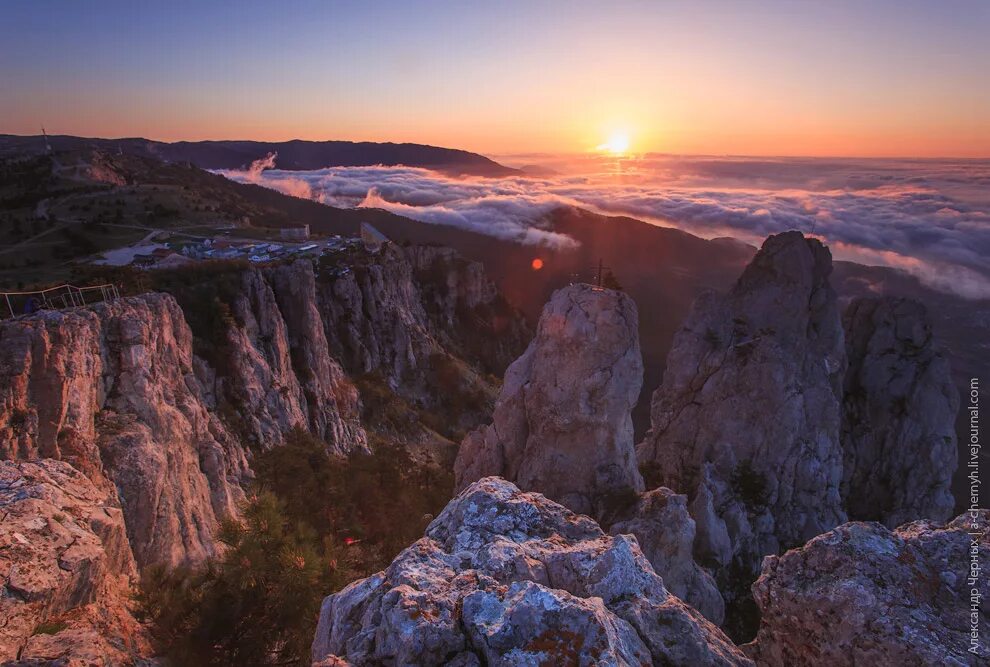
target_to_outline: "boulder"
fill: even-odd
[[[950,517],[954,504],[950,486],[958,460],[955,421],[959,406],[958,392],[951,380],[948,361],[933,341],[931,323],[925,307],[912,299],[886,298],[855,298],[846,309],[844,319],[849,368],[845,376],[842,439],[844,457],[842,491],[850,519],[879,521],[892,528],[909,520],[925,518],[943,521]]]
[[[961,515],[947,525],[926,521],[911,522],[892,531],[879,523],[855,522],[844,524],[783,555],[767,557],[753,590],[762,618],[757,639],[745,648],[760,664],[773,667],[800,664],[890,667],[936,665],[987,665],[990,661],[987,639],[990,635],[990,619],[985,602],[990,594],[990,581],[982,570],[990,560],[990,540],[987,535],[990,511],[979,510]]]
[[[470,433],[463,441],[454,467],[458,490],[487,475],[500,475],[527,490],[537,491],[577,512],[599,514],[607,511],[612,503],[644,489],[635,459],[631,413],[641,386],[643,369],[638,337],[638,314],[633,300],[624,293],[583,284],[574,284],[555,292],[542,312],[535,337],[523,355],[509,366],[494,412],[492,424]]]
[[[355,582],[324,600],[313,646],[313,662],[321,665],[434,664],[465,665],[498,664],[618,664],[741,665],[752,664],[712,623],[667,591],[631,536],[610,537],[590,518],[576,514],[536,493],[523,493],[504,479],[486,478],[473,484],[456,497],[430,525],[424,537],[402,552],[385,571]]]

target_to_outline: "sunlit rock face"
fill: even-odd
[[[294,373],[305,397],[310,430],[330,444],[332,452],[340,454],[366,447],[366,436],[359,422],[358,395],[340,364],[332,357],[318,303],[315,277],[312,262],[307,260],[299,260],[291,264],[276,266],[266,271],[266,277],[270,282],[285,328]]]
[[[653,395],[651,431],[637,449],[640,464],[650,467],[666,487],[688,494],[697,528],[695,552],[701,562],[716,568],[719,585],[730,606],[729,620],[739,635],[745,634],[733,605],[748,598],[748,584],[756,577],[762,557],[798,545],[846,520],[839,491],[842,474],[842,452],[839,439],[842,378],[847,362],[835,293],[827,281],[832,268],[830,252],[820,243],[795,231],[769,237],[728,295],[704,294],[696,300],[670,351],[662,386]]]
[[[342,263],[340,268],[321,267],[319,285],[320,309],[327,323],[328,341],[335,355],[351,373],[380,372],[395,389],[407,384],[411,376],[422,373],[428,363],[428,357],[440,347],[432,335],[412,269],[403,252],[392,244],[386,244],[379,255],[361,255]]]
[[[636,465],[630,414],[641,387],[643,370],[638,337],[638,316],[633,300],[621,292],[576,283],[555,292],[541,315],[534,339],[523,355],[507,369],[503,387],[495,408],[492,424],[469,434],[461,445],[455,468],[458,489],[486,475],[501,475],[525,489],[537,491],[580,513],[601,514],[614,498],[643,490],[643,482]]]
[[[214,552],[213,531],[217,516],[236,513],[237,503],[242,499],[241,480],[248,469],[244,451],[207,407],[194,371],[191,334],[182,313],[171,295],[148,294],[70,311],[52,311],[0,325],[0,373],[3,377],[0,429],[5,432],[3,458],[33,458],[41,456],[64,459],[89,476],[99,487],[114,485],[119,495],[138,565],[161,563],[170,565],[201,560]]]
[[[136,571],[120,507],[113,488],[100,488],[66,462],[42,459],[30,462],[0,461],[0,652],[0,660],[5,664],[61,664],[81,665],[102,664],[126,665],[151,655],[147,631],[131,616],[129,592]]]
[[[948,361],[933,340],[930,321],[924,306],[914,300],[895,298],[860,298],[851,302],[843,316],[850,365],[845,378],[842,439],[844,462],[842,491],[850,519],[879,521],[890,527],[923,517],[942,521],[950,517],[955,504],[949,487],[957,464],[957,443],[954,423],[959,405],[958,393],[951,380]]]
[[[215,321],[209,340],[194,338],[182,309],[171,295],[151,293],[75,309],[44,312],[0,323],[0,459],[19,460],[46,457],[69,462],[101,488],[116,487],[138,565],[196,563],[215,553],[214,530],[219,518],[235,514],[253,475],[249,467],[250,451],[280,446],[287,432],[298,425],[326,441],[329,454],[342,455],[368,448],[358,393],[347,372],[383,371],[398,391],[423,398],[437,395],[432,359],[462,353],[480,366],[497,365],[508,349],[521,349],[526,327],[518,313],[504,305],[478,265],[467,262],[442,249],[399,249],[388,243],[380,253],[355,252],[332,276],[309,260],[263,267],[237,268],[221,276],[223,302],[182,301],[192,321]],[[513,343],[475,350],[465,343],[477,330],[499,325],[501,317]],[[463,382],[482,397],[478,410],[486,410],[492,391],[479,372],[470,371]],[[378,330],[378,338],[362,338],[368,330]],[[467,415],[472,427],[485,417]],[[337,354],[356,365],[348,369]],[[420,341],[406,348],[400,342]],[[401,358],[411,365],[392,364]]]
[[[303,426],[312,423],[326,427],[329,416],[311,408],[293,364],[292,347],[286,322],[282,315],[272,286],[259,268],[243,272],[240,281],[241,288],[231,304],[234,325],[226,329],[226,349],[230,351],[225,368],[215,369],[203,363],[197,366],[197,371],[214,405],[222,403],[235,409],[241,437],[254,447],[269,448],[281,443],[285,433],[295,426]],[[348,416],[353,407],[345,404],[341,412]],[[343,441],[329,446],[347,447]]]
[[[985,600],[990,593],[990,581],[984,573],[969,581],[972,562],[983,568],[990,561],[989,512],[982,510],[962,515],[946,525],[928,521],[910,522],[892,531],[878,523],[847,523],[812,540],[807,545],[778,556],[767,557],[753,590],[762,618],[756,641],[744,648],[761,664],[774,667],[801,664],[817,664],[834,666],[985,665],[990,659],[985,639],[990,631],[990,617],[983,602],[973,606],[973,595]],[[971,643],[971,633],[975,628],[980,641]]]
[[[324,601],[313,646],[313,663],[324,665],[435,664],[471,665],[492,664],[616,664],[741,665],[752,664],[716,627],[667,591],[631,536],[608,537],[591,518],[578,515],[536,493],[525,493],[501,478],[485,478],[468,487],[431,523],[424,537],[403,551],[385,571],[353,583]]]

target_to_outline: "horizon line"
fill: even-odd
[[[657,151],[630,152],[624,155],[611,155],[605,152],[590,150],[586,151],[536,152],[485,152],[464,148],[412,141],[354,139],[305,139],[297,137],[276,140],[244,138],[230,139],[155,139],[141,135],[119,136],[89,136],[73,134],[21,134],[10,132],[0,132],[0,136],[23,138],[23,139],[64,137],[77,139],[114,141],[141,140],[165,144],[190,143],[248,142],[274,144],[294,142],[324,143],[333,142],[357,144],[361,143],[421,146],[470,153],[490,159],[524,157],[585,157],[598,156],[618,160],[633,160],[653,156],[711,158],[817,159],[874,160],[963,161],[990,161],[990,154],[980,156],[936,155],[929,156],[908,154],[896,155],[822,154],[742,153],[677,152]]]

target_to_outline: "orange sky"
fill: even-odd
[[[494,8],[427,2],[413,8],[401,3],[250,3],[151,7],[112,0],[98,5],[50,0],[40,3],[3,3],[0,13],[0,132],[35,134],[42,124],[52,133],[106,136],[142,136],[163,140],[240,139],[283,140],[292,138],[422,142],[495,154],[519,152],[576,152],[594,149],[618,131],[629,136],[633,152],[763,155],[935,156],[990,157],[990,39],[990,3],[965,0],[930,3],[882,1],[871,3],[704,2],[624,3],[617,6],[563,3],[506,3]]]

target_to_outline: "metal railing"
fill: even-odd
[[[108,283],[99,285],[81,287],[65,284],[43,290],[19,292],[0,292],[6,304],[6,311],[0,319],[9,319],[43,310],[55,310],[65,308],[80,307],[103,301],[111,301],[120,297],[116,285]]]

